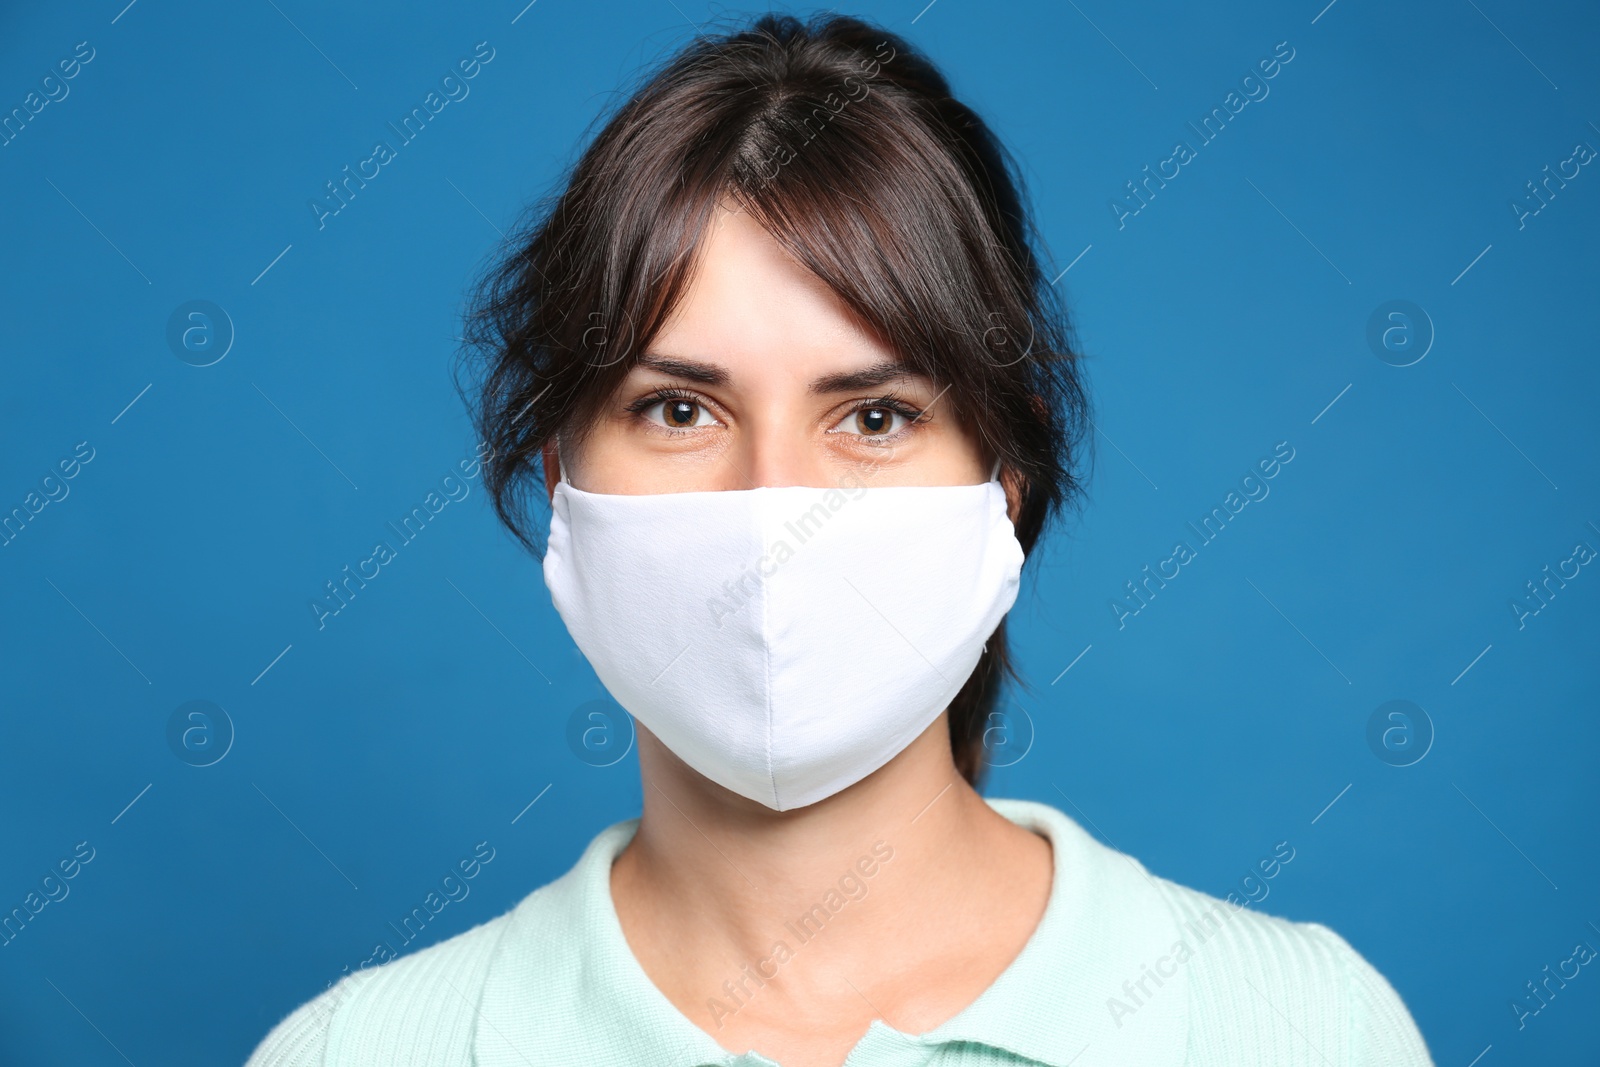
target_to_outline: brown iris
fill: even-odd
[[[663,405],[663,417],[667,424],[678,428],[692,427],[697,420],[699,405],[692,401],[679,399],[665,401]]]
[[[866,435],[880,435],[887,431],[892,422],[893,414],[889,409],[878,407],[861,408],[856,414],[858,428]]]

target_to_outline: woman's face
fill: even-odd
[[[745,212],[724,207],[713,220],[698,270],[675,312],[605,407],[577,454],[563,454],[569,480],[580,490],[609,494],[639,494],[784,486],[870,485],[951,485],[983,483],[993,462],[969,427],[956,421],[954,405],[932,381],[901,368],[890,351],[857,324],[841,301]],[[557,475],[554,455],[546,452],[547,483],[552,492]]]

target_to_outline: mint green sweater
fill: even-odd
[[[1054,850],[1054,883],[1045,914],[1021,953],[977,1000],[933,1031],[907,1035],[875,1020],[851,1052],[847,1067],[943,1067],[1038,1063],[1059,1067],[1205,1067],[1247,1064],[1318,1067],[1432,1065],[1424,1041],[1395,989],[1341,937],[1321,924],[1292,922],[1225,902],[1152,875],[1138,861],[1095,840],[1067,815],[1043,803],[990,799],[990,806],[1010,820],[1049,837]],[[571,870],[500,916],[436,945],[347,978],[284,1018],[260,1044],[246,1067],[597,1067],[603,1065],[774,1067],[758,1053],[732,1054],[675,1008],[651,982],[627,947],[610,897],[609,867],[638,827],[632,819],[601,831]]]

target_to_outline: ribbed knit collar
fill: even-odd
[[[1173,963],[1169,976],[1157,965],[1183,936],[1153,879],[1136,860],[1097,841],[1060,810],[1032,801],[989,799],[990,807],[1013,822],[1048,837],[1054,852],[1054,884],[1042,919],[1016,959],[973,1003],[943,1024],[921,1035],[905,1035],[875,1020],[845,1063],[921,1062],[933,1048],[951,1041],[986,1045],[1054,1067],[1105,1067],[1134,1063],[1149,1067],[1183,1063],[1189,1023],[1188,968]],[[489,966],[475,1029],[474,1060],[482,1067],[542,1067],[546,1065],[648,1063],[655,1067],[769,1067],[764,1056],[732,1054],[682,1014],[651,982],[626,944],[610,894],[610,865],[637,830],[637,819],[614,824],[596,836],[571,871],[519,903]]]

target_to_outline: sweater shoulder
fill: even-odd
[[[330,998],[331,990],[301,1005],[276,1024],[258,1044],[244,1067],[324,1067],[329,1018],[331,1014]]]
[[[1397,991],[1349,942],[1324,924],[1286,919],[1158,878],[1157,882],[1178,929],[1172,955],[1189,971],[1192,1003],[1191,1063],[1227,1063],[1229,1051],[1253,1047],[1271,1051],[1270,1062],[1287,1063],[1432,1067],[1426,1045]]]
[[[350,975],[289,1013],[258,1045],[245,1067],[340,1067],[344,1065],[467,1064],[474,1011],[494,950],[516,910],[512,910],[436,944]]]

